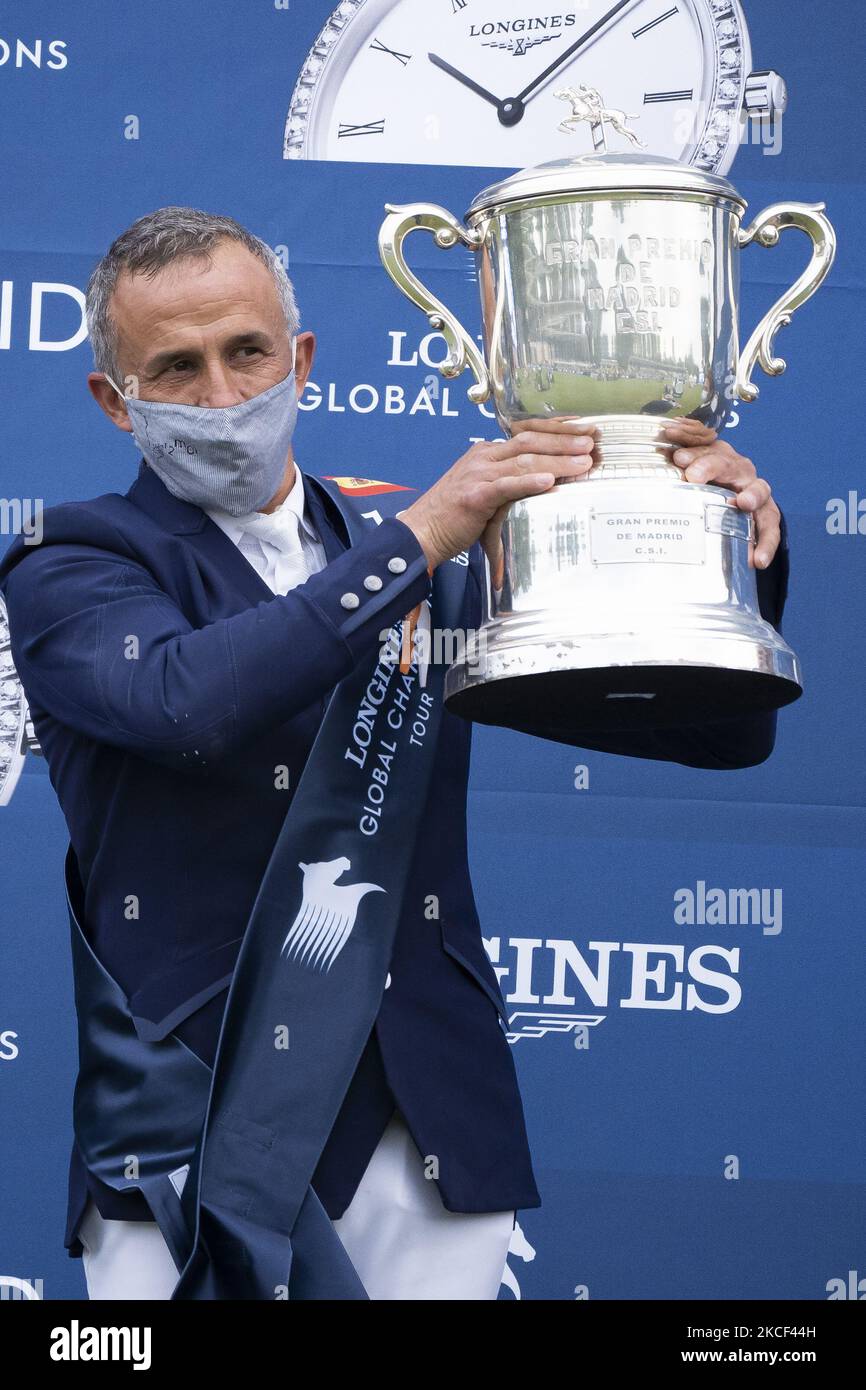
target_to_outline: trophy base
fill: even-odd
[[[543,494],[513,503],[503,524],[503,585],[493,591],[488,570],[481,625],[472,631],[446,677],[444,695],[449,710],[476,722],[508,727],[563,742],[579,743],[579,733],[661,729],[741,718],[783,707],[801,696],[802,684],[797,656],[760,611],[756,570],[750,565],[753,519],[733,505],[734,492],[711,484],[688,483],[660,457],[618,457],[621,439],[596,475],[555,486]]]
[[[728,635],[720,642],[719,632],[679,632],[666,644],[657,629],[652,639],[655,655],[649,655],[647,638],[631,633],[614,640],[609,632],[571,640],[500,647],[451,666],[445,682],[445,703],[450,712],[475,722],[509,728],[559,742],[579,743],[579,734],[665,729],[747,717],[780,709],[802,695],[801,674],[796,656],[771,626],[757,618],[752,635]],[[713,649],[702,662],[701,647]]]

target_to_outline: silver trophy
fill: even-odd
[[[548,493],[512,504],[503,527],[506,572],[495,589],[489,573],[483,620],[446,676],[448,708],[481,723],[503,725],[550,738],[609,728],[661,728],[780,708],[802,694],[800,663],[791,648],[761,615],[750,546],[755,541],[753,518],[733,506],[730,488],[686,482],[662,433],[669,419],[687,415],[721,431],[735,402],[755,400],[754,368],[777,376],[786,366],[773,352],[774,334],[822,283],[835,257],[835,234],[820,204],[776,203],[743,228],[746,201],[727,180],[676,161],[633,153],[578,156],[522,170],[479,193],[461,224],[448,210],[430,203],[388,204],[378,243],[385,270],[449,344],[442,375],[455,378],[468,364],[477,379],[467,393],[474,403],[490,400],[504,434],[528,418],[580,417],[597,432],[593,468],[584,479],[559,481]],[[738,333],[739,251],[752,243],[771,248],[790,226],[806,232],[813,244],[812,262],[793,287],[768,312],[741,352]],[[430,231],[441,248],[463,245],[475,253],[483,322],[483,356],[475,339],[407,267],[402,243],[415,228]]]

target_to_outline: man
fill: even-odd
[[[340,488],[298,468],[291,443],[299,398],[312,368],[315,335],[301,331],[292,286],[271,250],[230,218],[169,206],[140,219],[117,239],[90,278],[86,305],[95,365],[89,390],[114,425],[133,434],[144,458],[128,492],[47,509],[40,546],[15,539],[0,568],[17,666],[71,838],[67,861],[82,1066],[77,1087],[66,1246],[83,1261],[92,1298],[171,1298],[183,1262],[173,1245],[176,1223],[141,1156],[145,1120],[128,1086],[156,1084],[153,1125],[177,1102],[172,1141],[195,1096],[206,1099],[210,1069],[240,1067],[228,1019],[240,1013],[228,991],[294,807],[295,790],[317,765],[332,698],[377,656],[383,633],[425,605],[439,578],[453,579],[468,551],[461,624],[477,626],[485,564],[500,566],[500,523],[508,504],[589,469],[593,442],[575,422],[532,421],[511,439],[472,447],[420,497],[391,483],[370,484],[356,518]],[[332,1118],[313,1144],[311,1186],[370,1298],[495,1299],[517,1208],[539,1206],[498,981],[484,950],[468,872],[465,812],[471,726],[443,711],[416,845],[392,830],[389,852],[411,856],[400,902],[373,881],[359,887],[397,916],[387,973],[372,970],[372,1021],[355,1056],[336,1045],[338,1015],[312,1012],[323,1077],[341,1065]],[[779,625],[788,581],[781,513],[751,463],[694,420],[669,428],[688,479],[726,485],[757,521],[756,563],[763,616]],[[775,715],[702,727],[698,711],[685,711],[681,731],[579,740],[583,746],[716,768],[748,766],[768,757],[775,739]],[[189,1093],[178,1097],[158,1082],[166,1057],[188,1067]],[[330,870],[332,893],[348,859],[298,863],[304,874]],[[190,1167],[173,1153],[160,1166],[181,1193]],[[298,1258],[288,1296],[317,1296]],[[317,789],[323,816],[338,793],[336,775]],[[278,1181],[258,1176],[253,1196],[277,1196]],[[113,1008],[119,1031],[99,1054]],[[286,1121],[304,1135],[304,1106]]]

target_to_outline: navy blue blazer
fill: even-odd
[[[84,925],[97,956],[123,989],[135,1014],[164,1025],[210,1065],[214,1058],[229,979],[261,879],[333,686],[431,589],[424,554],[413,532],[398,519],[386,520],[351,548],[337,507],[312,475],[304,474],[310,516],[325,546],[328,565],[285,596],[274,594],[227,536],[200,508],[173,497],[143,460],[130,491],[45,509],[41,545],[16,537],[0,564],[0,584],[9,612],[12,651],[77,860]],[[467,862],[466,807],[471,725],[445,711],[428,803],[391,962],[391,983],[312,1182],[331,1218],[343,1214],[396,1105],[402,1111],[421,1153],[439,1157],[439,1193],[449,1211],[480,1212],[540,1206],[511,1049],[505,1037],[507,1009],[482,941]],[[768,757],[775,741],[776,714],[649,734],[574,737],[579,746],[712,768],[747,767]],[[119,1194],[89,1173],[73,1143],[65,1243],[71,1256],[82,1254],[77,1231],[89,1191],[104,1217],[150,1221],[151,1212],[135,1187]],[[769,570],[757,575],[762,614],[779,628],[789,579],[784,517],[782,546]],[[484,562],[477,544],[471,551],[463,625],[478,625]],[[439,896],[439,920],[427,921],[423,904],[430,893]],[[339,603],[348,590],[362,597],[355,611]],[[407,561],[400,575],[387,568],[395,555]],[[384,585],[373,593],[362,582],[371,573]],[[275,769],[288,767],[289,787],[282,790]]]

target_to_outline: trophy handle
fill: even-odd
[[[822,283],[832,266],[836,249],[836,236],[833,226],[824,214],[825,203],[809,204],[792,202],[774,204],[759,214],[747,229],[738,231],[738,244],[741,249],[754,241],[765,247],[777,246],[782,230],[793,227],[805,232],[813,242],[813,255],[810,264],[794,285],[772,308],[761,321],[741,354],[734,389],[738,399],[749,402],[757,398],[760,389],[750,380],[757,364],[769,375],[779,375],[787,369],[785,359],[773,357],[773,340],[777,331],[790,323],[793,311],[811,297]]]
[[[379,234],[379,252],[384,267],[399,289],[426,314],[432,328],[442,332],[449,349],[449,356],[438,368],[443,377],[457,377],[468,364],[476,377],[476,384],[468,389],[468,398],[477,404],[483,403],[490,396],[491,382],[483,357],[474,341],[456,318],[422,283],[409,268],[403,254],[403,241],[412,230],[421,229],[432,232],[437,246],[449,248],[461,242],[474,251],[483,244],[483,232],[462,226],[445,208],[433,204],[420,202],[403,205],[384,204],[389,215],[382,223]]]

